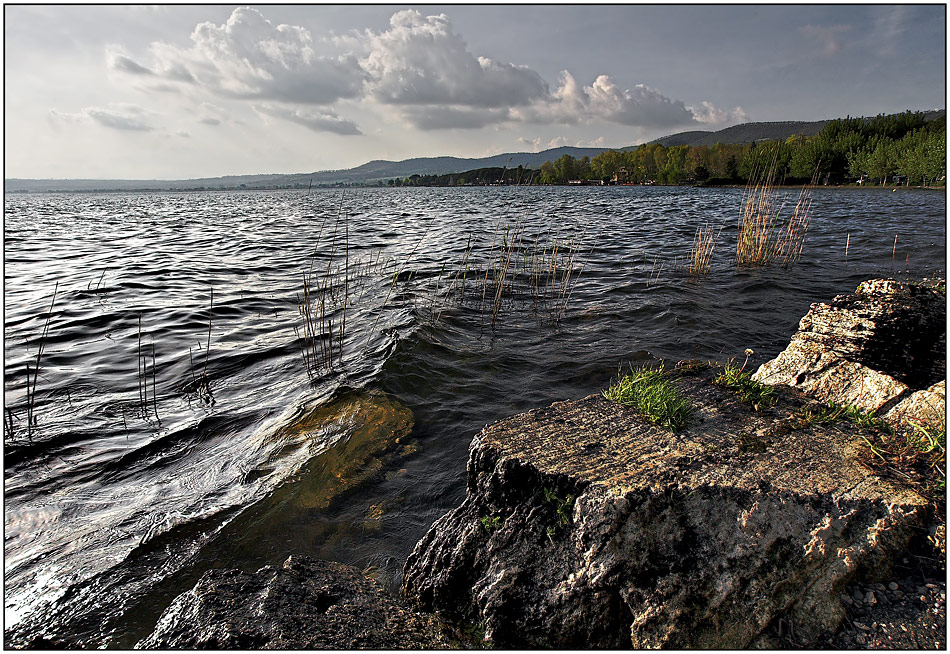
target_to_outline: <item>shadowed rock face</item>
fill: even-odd
[[[192,590],[177,597],[165,612],[151,635],[136,645],[138,649],[380,649],[445,647],[444,642],[437,636],[432,619],[411,613],[352,566],[292,556],[279,568],[265,567],[252,574],[236,570],[213,570],[206,573]]]
[[[862,283],[856,293],[836,296],[830,303],[813,304],[786,348],[778,357],[762,365],[753,377],[761,383],[791,385],[818,399],[878,412],[897,425],[911,417],[927,421],[943,419],[945,402],[946,356],[946,291],[921,285],[878,279]],[[913,400],[901,408],[913,396]]]
[[[467,494],[463,504],[437,521],[409,557],[404,572],[404,593],[421,608],[485,624],[486,635],[501,647],[608,647],[739,648],[755,646],[763,632],[780,617],[794,622],[796,635],[806,641],[836,628],[844,613],[838,597],[844,585],[858,574],[882,572],[925,517],[927,501],[911,490],[880,478],[860,461],[862,438],[850,423],[804,427],[794,412],[813,403],[794,390],[777,388],[778,404],[759,413],[740,403],[730,390],[711,384],[715,370],[693,368],[675,381],[694,406],[691,426],[675,436],[645,422],[635,410],[592,396],[515,416],[485,428],[471,443]]]

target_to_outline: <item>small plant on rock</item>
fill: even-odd
[[[547,487],[543,489],[545,501],[552,506],[555,512],[556,523],[546,528],[546,533],[549,540],[553,545],[554,539],[560,532],[571,524],[573,519],[573,509],[575,497],[571,494],[566,495],[563,499],[556,494],[555,490]]]
[[[631,367],[631,373],[621,377],[602,394],[608,400],[636,408],[651,423],[675,432],[686,427],[691,410],[689,403],[681,397],[677,389],[667,378],[662,367],[655,369],[635,369]]]
[[[751,374],[743,370],[748,362],[749,357],[754,353],[751,349],[746,349],[746,360],[741,368],[729,363],[723,368],[723,372],[713,380],[715,384],[734,390],[742,402],[753,406],[756,411],[774,405],[776,401],[773,387],[759,383],[751,378]]]
[[[481,525],[487,534],[491,534],[501,526],[502,522],[500,516],[485,516],[480,519]]]

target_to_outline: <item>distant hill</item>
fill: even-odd
[[[407,177],[414,174],[425,175],[457,173],[480,168],[501,167],[515,168],[520,165],[526,168],[539,168],[545,161],[552,161],[566,154],[578,159],[587,156],[591,158],[610,148],[559,147],[535,153],[507,153],[481,158],[436,157],[428,158],[415,158],[397,162],[381,160],[374,160],[351,169],[290,174],[264,174],[178,180],[102,180],[80,179],[4,179],[4,192],[90,191],[101,190],[132,191],[157,190],[223,189],[248,188],[307,188],[313,186],[356,183],[369,183]]]
[[[688,131],[662,137],[649,142],[651,144],[656,143],[665,147],[669,147],[687,145],[692,145],[697,141],[716,132],[696,130],[694,131]]]
[[[608,149],[631,150],[639,146],[628,146],[619,148],[595,148],[561,147],[534,153],[507,153],[481,158],[435,157],[415,158],[399,161],[374,160],[351,169],[289,174],[256,174],[180,180],[103,180],[81,179],[4,179],[4,192],[86,191],[105,190],[129,191],[207,189],[211,190],[245,188],[269,189],[278,188],[302,188],[357,183],[373,183],[415,175],[438,175],[463,172],[481,168],[522,166],[537,169],[546,161],[553,161],[566,154],[578,159],[586,156],[592,158]],[[683,145],[710,146],[718,143],[741,144],[762,140],[785,139],[794,135],[813,135],[819,133],[828,120],[807,122],[797,121],[747,123],[712,132],[696,130],[669,135],[653,141],[666,147]],[[926,119],[931,120],[945,115],[945,109],[926,112]]]
[[[771,140],[783,140],[789,137],[798,135],[809,136],[817,134],[830,121],[822,120],[809,122],[797,121],[775,122],[759,122],[747,123],[726,128],[715,132],[699,131],[683,132],[651,141],[651,143],[658,143],[666,147],[683,145],[696,146],[711,146],[717,143],[730,144],[746,144],[754,141]]]

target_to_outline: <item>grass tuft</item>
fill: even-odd
[[[662,367],[658,369],[635,369],[631,368],[631,373],[620,378],[602,393],[605,398],[623,405],[634,407],[651,423],[670,430],[674,433],[687,427],[691,407],[667,378]]]
[[[713,380],[715,384],[732,389],[743,403],[752,405],[756,411],[774,405],[776,401],[773,387],[762,384],[752,379],[750,372],[745,372],[739,367],[728,363],[724,368],[722,373]]]

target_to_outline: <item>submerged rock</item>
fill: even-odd
[[[467,495],[461,505],[437,521],[411,554],[404,569],[404,592],[419,608],[484,625],[486,637],[501,647],[614,648],[741,648],[769,644],[763,634],[780,620],[793,623],[797,637],[807,643],[836,628],[845,613],[839,597],[859,574],[882,574],[927,515],[927,501],[912,489],[879,477],[860,461],[864,441],[851,423],[823,425],[804,423],[801,410],[816,404],[793,389],[777,388],[775,406],[758,411],[739,402],[731,390],[710,383],[716,370],[700,368],[682,370],[675,383],[694,406],[690,427],[675,435],[647,423],[636,411],[595,396],[551,405],[489,425],[476,436],[469,450]]]
[[[293,493],[293,504],[306,509],[325,509],[340,495],[364,482],[382,470],[385,464],[397,454],[400,447],[405,447],[415,420],[410,409],[391,396],[376,390],[347,392],[329,402],[304,410],[300,417],[277,430],[270,438],[285,444],[287,450],[297,449],[302,442],[318,453],[305,464],[297,476],[303,481],[281,493]]]
[[[787,348],[774,359],[764,364],[756,372],[753,378],[763,383],[792,386],[820,400],[877,412],[895,424],[906,423],[909,419],[942,420],[945,409],[946,349],[946,286],[903,283],[891,280],[876,279],[862,283],[854,294],[840,295],[828,303],[815,303],[801,321]]]
[[[193,589],[177,597],[164,612],[152,634],[137,644],[136,649],[360,649],[429,648],[446,647],[433,618],[412,613],[352,566],[292,556],[279,568],[268,566],[252,573],[235,570],[212,570],[205,574]]]

